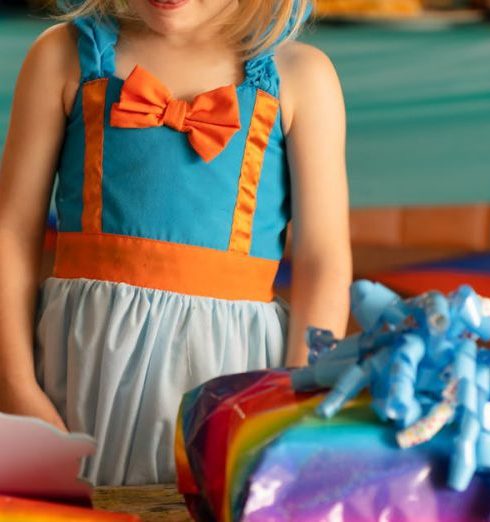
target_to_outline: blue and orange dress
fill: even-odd
[[[279,103],[279,80],[272,48],[245,63],[245,81],[200,95],[191,103],[173,98],[164,85],[138,65],[126,80],[115,76],[115,50],[119,29],[114,19],[103,22],[90,17],[75,20],[82,77],[60,155],[55,198],[59,229],[53,274],[40,287],[36,332],[36,366],[39,382],[60,412],[70,430],[94,435],[98,443],[97,453],[85,462],[82,475],[94,484],[137,484],[165,482],[174,477],[173,439],[175,421],[182,393],[217,375],[283,365],[285,355],[288,317],[287,306],[273,295],[273,283],[285,243],[286,228],[290,217],[290,182]]]

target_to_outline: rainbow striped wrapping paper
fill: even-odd
[[[458,493],[446,488],[447,456],[450,452],[453,435],[448,427],[433,440],[420,446],[404,450],[397,448],[393,426],[380,422],[370,410],[367,397],[351,404],[340,414],[330,421],[319,420],[312,415],[312,410],[323,398],[324,394],[294,394],[287,371],[275,370],[221,377],[199,387],[185,395],[181,405],[176,442],[176,454],[179,486],[196,521],[209,522],[463,522],[490,521],[490,481],[488,476],[477,475],[464,493]]]

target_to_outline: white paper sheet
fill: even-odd
[[[22,496],[62,499],[86,502],[91,496],[91,485],[78,478],[82,458],[94,454],[96,445],[95,439],[85,434],[74,433],[66,434],[47,423],[35,418],[4,414],[0,413],[0,494]]]

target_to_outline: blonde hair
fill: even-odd
[[[250,58],[273,46],[284,34],[287,39],[295,38],[309,12],[309,8],[316,0],[239,0],[238,8],[234,10],[232,14],[220,18],[217,22],[222,24],[222,35],[229,40],[245,58]],[[94,15],[102,19],[109,16],[119,19],[134,19],[126,0],[65,0],[63,3],[65,7],[62,16],[56,17],[65,20],[71,20],[78,17]]]

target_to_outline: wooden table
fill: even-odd
[[[157,486],[126,487],[99,487],[95,488],[93,499],[94,508],[119,512],[135,514],[139,516],[143,522],[189,522],[192,520],[187,511],[183,498],[178,494],[174,485],[155,485]]]

